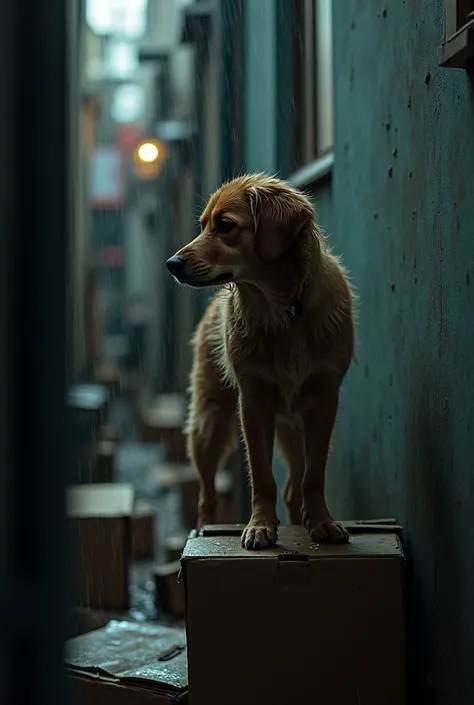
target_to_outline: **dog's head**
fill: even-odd
[[[179,282],[194,287],[210,286],[236,281],[255,281],[262,269],[280,262],[303,229],[314,217],[313,209],[309,201],[299,192],[281,180],[258,174],[239,177],[225,184],[212,195],[200,219],[202,230],[198,237],[181,249],[166,262],[168,269]]]

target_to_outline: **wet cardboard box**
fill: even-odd
[[[144,560],[153,558],[155,551],[155,537],[156,531],[155,520],[157,511],[154,503],[144,500],[137,500],[135,504],[131,520],[132,558],[139,560]]]
[[[159,565],[154,568],[153,574],[155,585],[155,602],[158,613],[177,618],[181,618],[184,614],[185,607],[184,592],[184,585],[181,579],[181,571],[180,560]]]
[[[396,527],[350,523],[351,540],[348,545],[312,544],[305,530],[299,527],[280,527],[278,545],[273,549],[251,552],[242,549],[240,543],[241,526],[210,526],[188,540],[182,559],[182,576],[184,580],[190,696],[190,705],[293,705],[297,703],[319,703],[323,705],[405,705],[405,659],[404,556]]]
[[[126,483],[113,483],[70,486],[67,491],[67,516],[72,528],[74,572],[75,604],[79,606],[108,610],[126,610],[129,605],[129,575],[131,552],[131,516],[133,511],[134,497],[134,487]]]
[[[187,661],[185,631],[181,629],[170,628],[154,624],[112,620],[103,628],[70,640],[66,646],[66,672],[70,691],[77,705],[169,705],[179,703],[183,705],[187,702]]]

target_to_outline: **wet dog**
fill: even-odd
[[[340,386],[351,363],[354,349],[353,294],[344,270],[315,223],[312,205],[303,194],[279,179],[256,174],[239,177],[223,185],[211,197],[201,217],[202,233],[168,260],[166,265],[177,281],[192,287],[220,286],[198,326],[193,340],[194,358],[190,384],[191,398],[187,428],[189,456],[200,477],[199,526],[214,522],[216,504],[214,476],[236,443],[237,417],[240,421],[247,453],[252,492],[252,516],[242,535],[242,545],[248,549],[261,549],[277,542],[276,485],[272,472],[272,457],[275,438],[289,469],[284,494],[291,524],[304,523],[314,541],[348,542],[346,529],[330,515],[325,498],[325,469],[332,432],[338,409]]]

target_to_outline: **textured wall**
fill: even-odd
[[[330,485],[332,505],[342,518],[394,515],[405,525],[410,577],[410,647],[413,682],[423,703],[465,704],[474,702],[474,415],[473,392],[474,308],[474,86],[464,71],[437,67],[437,51],[443,32],[442,0],[399,0],[395,2],[347,0],[335,2],[335,69],[336,161],[333,186],[333,240],[350,269],[361,296],[358,359],[346,384],[333,455]]]

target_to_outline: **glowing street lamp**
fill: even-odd
[[[134,153],[134,166],[135,172],[139,178],[147,180],[153,179],[157,177],[167,156],[167,151],[163,143],[155,139],[145,138],[136,147]]]
[[[160,153],[158,146],[154,143],[150,142],[144,142],[139,146],[137,154],[140,161],[148,163],[152,163],[159,157]]]

